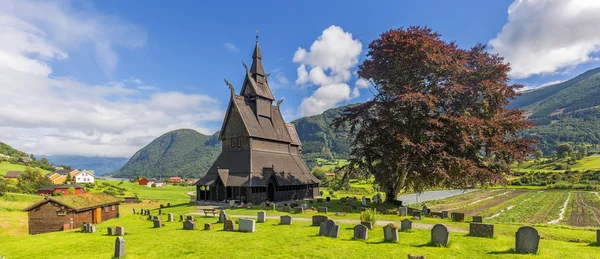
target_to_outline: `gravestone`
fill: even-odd
[[[259,211],[258,214],[257,218],[259,223],[262,223],[266,221],[266,212],[264,211]],[[240,224],[241,226],[241,223]]]
[[[434,244],[443,246],[447,246],[449,242],[449,232],[447,228],[444,224],[437,224],[432,228],[431,233],[431,242]]]
[[[95,225],[91,225],[90,223],[89,230],[88,232],[91,233],[95,233],[96,231],[96,227]]]
[[[401,221],[401,231],[405,231],[412,230],[412,221],[409,220],[409,219],[405,219]]]
[[[447,211],[442,211],[442,217],[443,219],[448,218],[448,216],[449,212]]]
[[[163,208],[165,206],[162,204],[160,204],[160,208]]]
[[[168,204],[167,202],[167,207],[171,207],[170,201]]]
[[[327,221],[328,219],[328,217],[323,215],[314,215],[312,218],[312,226],[320,226],[321,223]]]
[[[87,232],[88,230],[88,224],[84,222],[82,226],[81,232],[82,231],[83,232]]]
[[[86,232],[91,233],[91,232],[93,225],[94,224],[89,223],[87,226]]]
[[[115,228],[113,227],[107,227],[107,235],[110,235],[111,236],[115,234]]]
[[[283,213],[284,212],[289,212],[287,213],[291,212],[291,207],[286,205],[285,204],[282,208]]]
[[[326,202],[330,202],[331,200],[331,198],[330,197],[326,197]]]
[[[180,215],[180,221],[179,219],[180,223],[182,221],[184,221],[184,215]]]
[[[328,211],[327,207],[318,207],[317,210],[318,213],[327,213]]]
[[[401,216],[405,216],[409,215],[406,213],[408,212],[407,207],[399,207],[398,210],[398,215]]]
[[[218,222],[222,223],[226,221],[227,219],[228,221],[228,217],[225,211],[226,210],[221,210],[219,215],[219,219]]]
[[[280,216],[280,224],[283,225],[291,225],[292,223],[292,216],[286,215],[282,216]]]
[[[121,258],[125,257],[125,242],[123,237],[117,237],[115,242],[114,257],[115,258]]]
[[[211,230],[212,228],[212,224],[208,223],[205,223],[204,226],[204,230]]]
[[[372,197],[373,202],[375,203],[379,203],[378,198],[378,196],[376,195]]]
[[[238,230],[242,232],[255,232],[256,230],[255,225],[256,225],[254,220],[248,219],[239,219],[239,226]]]
[[[235,201],[234,200],[230,200],[229,202],[229,206],[232,207],[236,206],[235,205]]]
[[[520,227],[516,233],[516,252],[521,253],[537,253],[539,245],[540,237],[537,230],[535,228],[528,226]]]
[[[384,234],[384,241],[387,242],[398,242],[399,240],[398,232],[397,227],[392,224],[388,224],[383,228]]]
[[[153,220],[153,216],[150,214],[149,213],[147,220]]]
[[[154,221],[155,220],[159,220],[161,219],[157,216],[153,216],[152,220]]]
[[[425,256],[420,255],[416,255],[408,254],[408,259],[426,259]]]
[[[413,219],[420,220],[421,218],[422,212],[420,211],[413,211],[412,214]]]
[[[196,223],[192,221],[186,220],[187,221],[183,222],[183,229],[186,230],[195,230],[196,228]]]
[[[367,201],[365,196],[362,196],[362,198],[361,202],[362,206],[366,206],[367,205]]]
[[[116,229],[116,235],[120,235],[120,236],[125,234],[124,229],[124,227],[122,226],[117,226]]]
[[[475,216],[471,217],[473,218],[472,222],[481,223],[482,223],[482,216]]]
[[[236,229],[236,225],[235,221],[231,220],[225,220],[223,230],[226,231],[235,231]]]
[[[188,215],[187,217],[186,215],[186,220],[193,221],[194,221],[194,217],[190,215]]]
[[[302,207],[298,207],[294,208],[294,213],[302,213],[304,212],[304,208],[301,206]]]
[[[344,206],[342,209],[343,212],[347,213],[351,213],[352,211],[352,207],[350,206]]]
[[[433,218],[438,218],[442,219],[443,218],[443,214],[440,212],[431,212],[430,215]]]
[[[336,238],[338,238],[339,234],[340,227],[332,220],[328,220],[326,221],[321,223],[320,226],[319,232],[318,236],[326,236]]]
[[[265,202],[261,202],[259,205],[261,209],[265,209],[266,207],[266,203]]]
[[[120,213],[116,213],[115,218],[120,218]]]
[[[492,224],[486,224],[474,222],[470,223],[469,235],[477,237],[493,237],[494,233],[494,225]]]
[[[156,218],[158,219],[153,220],[154,226],[154,228],[160,228],[162,227],[162,223],[160,219],[161,218]]]
[[[133,208],[133,214],[136,214],[136,210],[137,209]]]
[[[174,217],[172,213],[169,213],[168,216],[168,222],[173,222],[174,221]]]
[[[357,239],[362,240],[366,240],[368,237],[368,230],[367,226],[361,224],[354,226],[354,238]]]
[[[162,215],[162,209],[159,209],[158,211],[158,215]]]
[[[456,212],[452,212],[451,215],[452,220],[454,221],[463,222],[464,220],[465,214],[463,213]]]
[[[275,211],[276,209],[276,204],[275,203],[271,203],[271,210]]]

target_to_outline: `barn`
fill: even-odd
[[[141,178],[138,180],[138,184],[141,185],[147,185],[149,182],[150,181],[146,178]]]
[[[119,213],[119,206],[120,200],[113,196],[105,194],[86,194],[82,195],[58,196],[48,197],[22,210],[28,213],[29,234],[38,234],[72,229],[81,227],[85,223],[91,223],[96,224],[109,219],[115,218]]]
[[[85,192],[83,187],[78,185],[55,185],[51,186],[45,187],[38,189],[38,194],[43,195],[52,195],[55,193],[60,193],[63,195],[77,195],[84,194]],[[73,188],[74,193],[71,194],[69,191],[70,188]]]

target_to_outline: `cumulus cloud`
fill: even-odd
[[[226,51],[230,52],[235,53],[239,52],[239,50],[233,43],[227,42],[224,44]]]
[[[547,74],[575,67],[579,64],[593,60],[593,55],[600,51],[600,18],[600,1],[594,0],[515,0],[508,8],[508,21],[496,38],[489,41],[492,51],[497,52],[512,64],[512,70],[509,75],[514,78],[526,78],[532,75],[541,74]]]
[[[156,87],[142,85],[143,80],[136,78],[97,85],[90,85],[72,78],[52,75],[52,62],[67,62],[71,49],[86,48],[97,53],[101,71],[115,70],[119,58],[115,46],[140,47],[145,39],[126,34],[141,30],[137,26],[122,22],[115,18],[73,9],[65,2],[2,1],[0,5],[0,34],[4,38],[0,42],[0,82],[2,101],[0,108],[0,141],[8,143],[29,153],[49,155],[129,156],[156,137],[170,130],[181,128],[192,128],[207,134],[215,130],[207,125],[211,122],[217,122],[223,119],[222,103],[205,95],[167,92],[141,93],[141,89],[159,91]],[[123,35],[119,40],[112,37]]]
[[[327,109],[331,108],[343,101],[358,97],[360,94],[359,89],[361,88],[358,84],[351,92],[350,87],[347,83],[351,80],[352,74],[351,70],[357,65],[359,56],[362,51],[362,43],[357,39],[353,39],[352,34],[344,31],[341,27],[333,25],[323,31],[321,35],[312,44],[309,50],[298,48],[293,57],[293,62],[300,64],[297,70],[298,77],[296,83],[302,85],[316,85],[320,87],[309,97],[304,98],[299,108],[300,115],[312,115],[320,113]]]

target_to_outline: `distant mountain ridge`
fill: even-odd
[[[96,176],[101,176],[112,173],[118,170],[128,162],[128,158],[122,157],[88,157],[82,156],[60,155],[52,155],[50,156],[38,156],[38,160],[39,158],[46,157],[50,163],[57,165],[68,165],[75,169],[81,169],[94,170]]]

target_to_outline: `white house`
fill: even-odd
[[[76,183],[93,183],[95,182],[95,178],[93,174],[93,173],[90,172],[85,170],[83,170],[74,175],[75,184]]]

